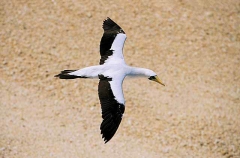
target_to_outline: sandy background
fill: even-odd
[[[0,158],[43,158],[128,157],[138,157],[157,158],[162,157],[181,158],[240,158],[240,0],[178,0],[134,1],[120,0],[122,1],[58,0],[0,0],[0,7],[0,152]],[[125,60],[130,65],[150,68],[156,72],[166,85],[165,87],[145,79],[125,80],[123,87],[126,101],[126,108],[123,120],[115,136],[109,143],[105,144],[101,137],[99,127],[102,120],[97,91],[98,80],[58,80],[52,76],[64,69],[76,69],[92,65],[98,64],[100,58],[99,53],[99,42],[103,33],[102,22],[108,15],[122,27],[128,36],[124,50]]]

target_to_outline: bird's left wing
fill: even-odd
[[[100,127],[102,137],[106,143],[113,137],[117,130],[121,122],[123,114],[125,110],[125,108],[124,103],[119,103],[118,99],[114,95],[111,85],[112,85],[112,78],[104,77],[103,75],[99,75],[99,80],[100,78],[98,89],[98,93],[101,105],[102,112],[102,116],[103,120]],[[118,85],[120,85],[119,90],[122,91],[121,83]],[[117,95],[123,95],[121,94],[117,93],[119,94]],[[116,91],[116,89],[113,90]],[[122,97],[124,96],[119,96]]]
[[[103,25],[104,33],[101,39],[100,46],[100,53],[101,57],[100,62],[101,65],[107,62],[111,61],[115,62],[118,60],[124,60],[122,52],[125,40],[126,40],[126,35],[122,28],[109,18],[107,18],[107,19],[103,21]],[[111,56],[113,59],[108,58]]]

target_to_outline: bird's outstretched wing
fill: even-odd
[[[120,103],[116,100],[116,98],[113,93],[110,83],[113,80],[110,78],[104,77],[103,75],[99,75],[99,80],[100,78],[98,89],[98,93],[101,105],[102,112],[102,116],[103,120],[100,127],[102,137],[106,143],[113,137],[117,130],[121,122],[123,114],[125,110],[125,108],[124,104]]]
[[[107,19],[103,21],[103,27],[104,31],[103,35],[101,39],[100,46],[100,53],[101,57],[100,62],[101,65],[110,60],[109,57],[112,56],[116,62],[116,58],[122,60],[124,60],[122,52],[123,47],[126,39],[126,35],[122,28],[109,18],[107,18]]]

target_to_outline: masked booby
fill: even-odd
[[[100,42],[100,53],[101,57],[100,61],[100,65],[92,66],[77,70],[67,70],[61,71],[61,73],[55,76],[61,79],[91,78],[99,78],[98,93],[102,111],[102,116],[103,120],[100,127],[102,137],[106,143],[113,137],[117,130],[119,126],[122,119],[123,114],[125,110],[125,102],[123,93],[122,86],[123,81],[126,76],[139,76],[146,77],[150,80],[155,81],[163,85],[164,85],[158,77],[155,72],[149,69],[143,68],[132,67],[127,65],[124,60],[123,53],[123,49],[126,38],[126,35],[122,28],[109,18],[108,18],[103,21],[103,28],[104,32]]]

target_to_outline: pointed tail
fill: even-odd
[[[76,70],[63,70],[65,71],[61,71],[61,73],[57,75],[53,76],[56,77],[57,77],[61,79],[69,79],[84,78],[88,78],[84,76],[79,76],[68,74],[75,71],[78,71]]]

